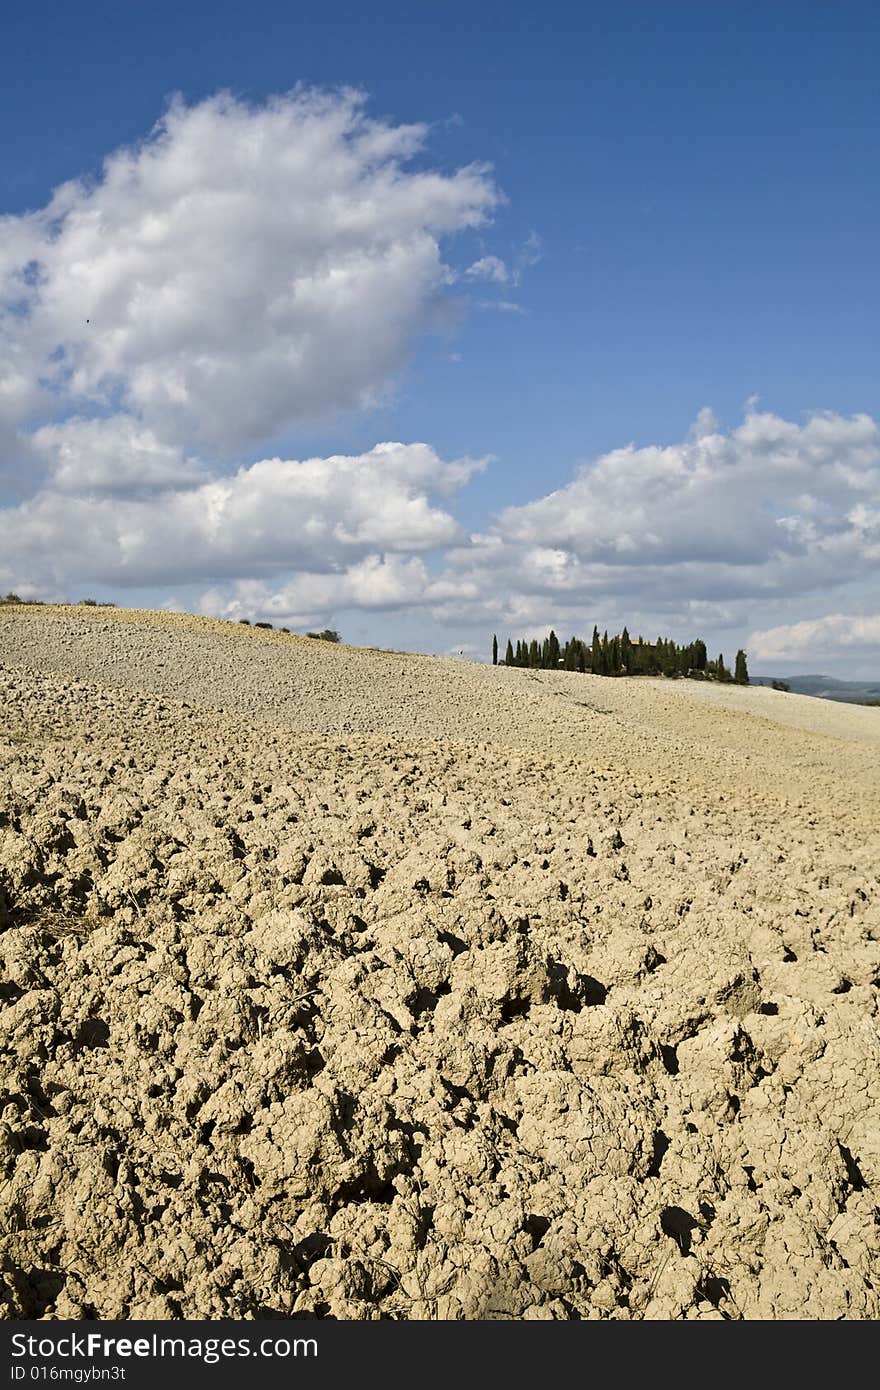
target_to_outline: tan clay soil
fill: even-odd
[[[880,989],[880,713],[771,692],[528,672],[342,647],[196,618],[85,608],[5,608],[0,610],[0,929],[4,1089],[0,1110],[3,1305],[7,1317],[655,1318],[866,1318],[880,1315]]]

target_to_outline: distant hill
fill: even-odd
[[[849,681],[837,679],[826,675],[751,676],[750,681],[752,685],[770,686],[774,679],[784,680],[791,692],[836,701],[861,704],[880,701],[880,682]]]

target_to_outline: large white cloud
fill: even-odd
[[[189,107],[177,101],[142,145],[110,155],[97,180],[68,182],[39,212],[0,219],[0,419],[10,421],[123,409],[168,445],[229,454],[273,436],[290,424],[380,400],[450,278],[440,247],[444,236],[484,224],[499,198],[486,167],[474,165],[446,174],[413,165],[425,137],[425,127],[369,120],[358,94],[299,92],[253,107],[225,94]]]
[[[848,514],[880,494],[880,430],[870,417],[814,416],[802,427],[770,414],[751,414],[730,435],[715,431],[672,446],[616,449],[582,470],[569,486],[527,505],[502,511],[496,530],[505,540],[521,546],[555,546],[580,561],[627,567],[703,562],[748,566],[765,563],[777,555],[803,553],[818,543],[834,546],[842,533],[854,530],[858,522]],[[861,524],[872,524],[866,513]]]
[[[486,532],[450,554],[438,616],[459,621],[475,610],[486,621],[498,614],[510,623],[541,625],[554,615],[582,625],[586,616],[642,614],[645,622],[750,624],[753,610],[790,597],[845,586],[880,568],[880,427],[867,415],[816,414],[800,425],[751,408],[739,427],[723,433],[709,412],[701,412],[689,438],[675,445],[618,448],[579,470],[569,485],[527,504],[502,510]]]
[[[833,661],[843,655],[866,655],[880,661],[880,614],[854,615],[837,613],[754,632],[750,640],[750,649],[756,658],[769,661],[778,660],[785,661],[809,659]]]
[[[50,588],[91,580],[110,585],[176,584],[223,579],[253,579],[278,572],[318,576],[340,573],[374,555],[426,552],[462,541],[464,533],[450,513],[430,500],[451,493],[486,461],[464,459],[445,464],[428,445],[384,443],[361,455],[297,460],[265,459],[235,473],[134,495],[116,495],[105,477],[104,459],[99,450],[91,474],[78,453],[71,464],[64,447],[59,447],[58,476],[32,498],[2,513],[6,542],[0,555],[0,582],[19,584],[22,577]],[[84,428],[76,422],[70,444],[63,429],[40,436],[40,443],[82,447]],[[155,456],[149,438],[144,446],[148,461]],[[154,468],[163,469],[165,457],[158,451]],[[72,477],[79,479],[75,491],[67,485]],[[328,599],[336,590],[325,584]]]

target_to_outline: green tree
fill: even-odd
[[[597,626],[594,625],[591,647],[591,670],[593,674],[601,674],[601,645]]]
[[[509,667],[513,666],[515,661],[514,653],[511,639],[508,639],[506,648],[505,659],[505,665]]]
[[[493,634],[492,649],[492,665],[498,665],[498,642],[497,635]]]
[[[734,682],[743,685],[749,685],[746,653],[743,649],[737,651],[735,661]]]

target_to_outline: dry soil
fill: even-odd
[[[880,713],[770,691],[521,671],[344,647],[198,618],[100,608],[0,608],[0,996],[3,1004],[0,1181],[3,1306],[7,1318],[268,1317],[398,1318],[866,1318],[880,1315],[880,1027]]]

